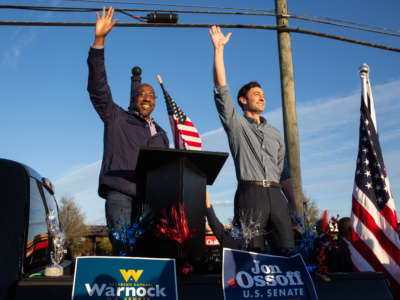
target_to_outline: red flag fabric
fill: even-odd
[[[362,98],[361,96],[359,143],[354,185],[352,197],[351,227],[351,242],[349,246],[354,266],[358,271],[365,271],[382,272],[386,275],[396,299],[400,299],[400,241],[397,231],[397,218],[394,201],[391,191],[388,177],[384,163],[377,130],[375,111],[368,75],[369,69],[367,65],[363,65],[360,71],[360,75],[362,79]]]
[[[323,216],[322,231],[320,232],[325,233],[326,233],[329,225],[328,224],[328,211],[326,210],[324,210]]]
[[[171,127],[174,141],[175,149],[186,150],[201,150],[202,143],[200,137],[196,128],[192,122],[187,115],[185,115],[181,109],[166,91],[161,81],[161,77],[157,76],[164,94]]]
[[[201,150],[202,143],[199,135],[194,125],[186,115],[183,120],[180,121],[180,116],[176,113],[169,113],[169,118],[174,140],[175,149],[190,150]]]

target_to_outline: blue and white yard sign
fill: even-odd
[[[110,300],[122,299],[127,300],[133,300],[178,299],[177,294],[177,289],[175,259],[164,259],[121,257],[78,257],[76,261],[72,295],[72,300],[83,300],[88,299],[95,300],[99,299]]]
[[[225,300],[260,299],[314,300],[318,299],[316,293],[313,282],[300,254],[290,257],[286,257],[267,255],[243,251],[223,248],[223,287]]]

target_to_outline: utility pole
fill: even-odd
[[[292,56],[290,35],[286,28],[289,28],[287,14],[287,4],[286,0],[275,0],[276,18],[277,25],[279,29],[277,30],[279,54],[280,66],[281,85],[282,105],[283,109],[284,131],[288,162],[292,181],[294,194],[297,210],[300,216],[302,216],[303,210],[303,197],[301,181],[300,162],[297,122],[296,118],[295,95]]]

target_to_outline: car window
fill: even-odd
[[[28,241],[41,234],[48,233],[45,208],[43,202],[42,197],[39,190],[37,182],[34,178],[30,177],[30,207],[29,216],[28,237]]]
[[[59,224],[58,219],[59,221],[58,214],[58,208],[55,197],[44,187],[43,186],[43,190],[49,213],[55,216],[55,219],[57,223],[57,226],[59,226]]]
[[[47,264],[49,260],[48,255],[48,229],[46,219],[46,213],[42,197],[38,187],[38,183],[35,178],[30,177],[30,185],[29,216],[28,235],[25,256],[25,271]]]

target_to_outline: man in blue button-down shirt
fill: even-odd
[[[243,115],[237,113],[234,107],[226,81],[226,75],[223,56],[224,46],[229,40],[231,33],[224,36],[218,26],[212,26],[210,34],[214,49],[214,65],[215,101],[220,118],[228,137],[230,149],[234,160],[238,187],[235,195],[234,212],[234,222],[242,227],[243,234],[250,235],[251,241],[246,248],[252,251],[264,252],[265,248],[264,236],[268,229],[273,228],[276,248],[274,252],[282,253],[294,247],[293,233],[289,213],[289,207],[296,212],[290,177],[285,158],[285,146],[284,141],[279,131],[268,124],[266,120],[261,115],[265,107],[265,97],[261,86],[256,82],[251,82],[243,86],[238,93],[238,102],[244,113]]]

